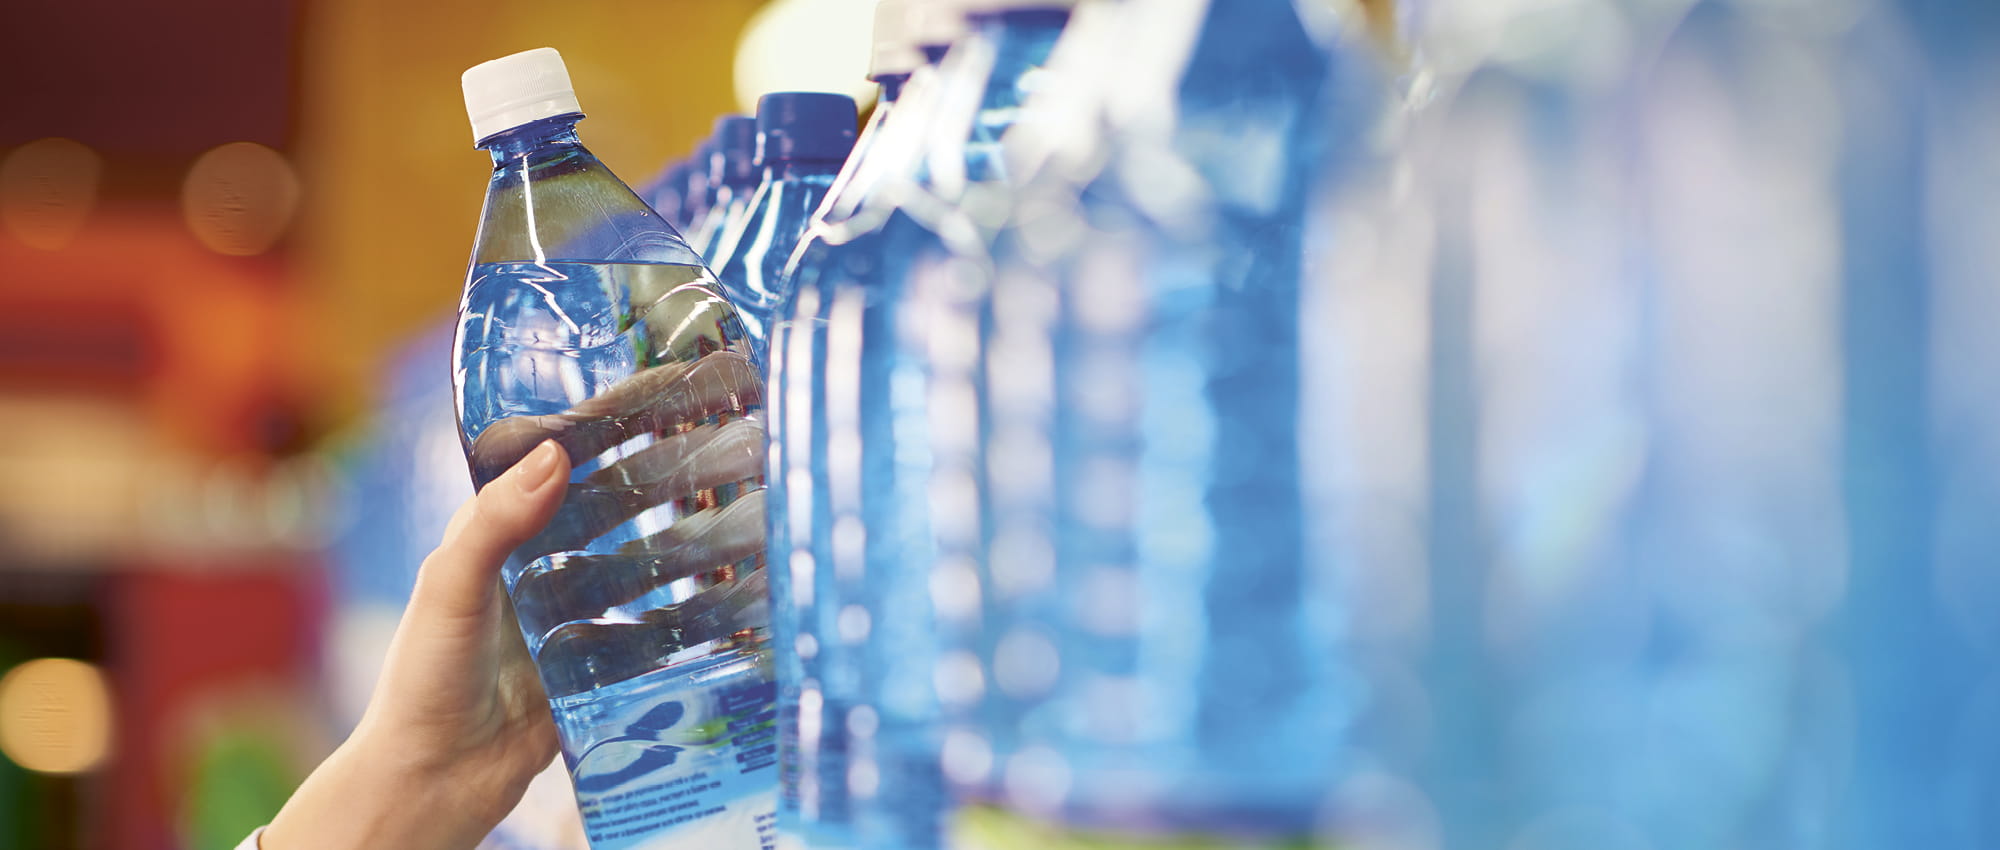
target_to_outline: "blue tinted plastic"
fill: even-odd
[[[757,112],[756,164],[760,169],[782,161],[810,161],[842,163],[853,149],[858,118],[855,102],[845,95],[817,92],[777,92],[760,97]]]
[[[708,211],[690,234],[690,244],[710,263],[717,261],[722,234],[737,224],[748,209],[751,197],[759,183],[760,172],[755,162],[757,133],[754,118],[731,114],[716,120],[708,179],[711,197]]]
[[[1629,43],[1604,64],[1574,63],[1575,45],[1491,58],[1447,91],[1407,136],[1416,182],[1401,195],[1426,244],[1413,285],[1430,291],[1426,321],[1428,526],[1422,682],[1404,681],[1402,705],[1453,706],[1403,728],[1430,748],[1414,776],[1448,846],[1975,847],[1992,843],[1991,726],[1965,593],[1991,583],[1933,546],[1971,543],[1991,522],[1936,526],[1937,493],[1969,497],[1985,483],[1942,484],[1930,440],[1965,427],[1927,419],[1972,411],[1925,397],[1940,377],[1926,357],[1953,344],[1926,338],[1935,283],[1922,248],[1921,113],[1945,100],[1924,91],[1928,46],[1907,42],[1905,23],[1880,4],[1859,4],[1854,27],[1821,28],[1817,11],[1704,1],[1655,19],[1619,3]],[[1962,179],[1965,162],[1930,172]],[[1410,244],[1378,227],[1379,244]]]
[[[764,177],[743,216],[720,233],[715,267],[725,293],[737,309],[760,365],[764,358],[768,325],[786,293],[782,283],[784,268],[853,145],[857,118],[853,101],[844,95],[815,93],[777,93],[760,99],[758,147]]]
[[[1785,84],[1796,62],[1828,62],[1827,44],[1726,4],[1702,3],[1648,31],[1616,85],[1592,85],[1496,61],[1457,83],[1412,145],[1427,152],[1422,202],[1437,222],[1430,325],[1430,623],[1423,685],[1430,703],[1461,707],[1432,721],[1440,755],[1421,775],[1450,845],[1508,845],[1548,834],[1574,846],[1846,846],[1824,831],[1863,800],[1842,800],[1825,780],[1844,759],[1845,673],[1800,642],[1822,624],[1842,584],[1835,309],[1830,209],[1822,202],[1840,132],[1825,112],[1793,109],[1804,93]],[[1442,145],[1481,138],[1481,168],[1458,167]],[[1851,846],[1945,845],[1876,835]],[[1505,213],[1481,205],[1504,196]]]
[[[678,231],[685,223],[684,214],[684,200],[688,182],[686,171],[689,166],[683,161],[668,167],[640,192],[661,218]]]
[[[795,555],[791,540],[812,541],[814,518],[827,516],[823,505],[809,500],[825,498],[824,490],[810,485],[825,480],[824,457],[815,467],[808,452],[814,436],[823,400],[808,383],[783,381],[776,374],[790,370],[807,374],[810,362],[824,359],[809,328],[801,332],[803,342],[795,347],[787,342],[789,324],[774,320],[791,312],[790,263],[786,257],[778,272],[778,291],[785,293],[772,313],[768,348],[787,359],[769,358],[765,366],[773,387],[792,386],[790,396],[772,395],[767,411],[772,430],[767,465],[767,539],[770,551],[780,553],[786,568],[770,571],[773,645],[794,649],[776,654],[780,688],[781,790],[777,816],[779,833],[812,847],[841,848],[852,842],[844,734],[822,726],[830,718],[843,723],[846,702],[827,706],[825,694],[845,700],[859,688],[850,652],[833,646],[821,651],[819,642],[834,633],[833,608],[820,604],[811,586],[819,570],[809,550]],[[807,222],[811,225],[837,188],[852,179],[893,110],[905,76],[884,80],[881,97],[868,124]],[[792,525],[787,482],[795,477],[802,482],[801,497],[810,501],[796,513],[803,526]],[[804,469],[790,469],[786,464],[790,444],[799,444]],[[794,574],[806,585],[802,593],[792,590]],[[779,423],[796,420],[791,430]]]
[[[737,227],[723,236],[724,247],[719,250],[718,273],[725,293],[736,306],[760,362],[764,359],[767,329],[786,292],[781,284],[785,265],[832,184],[838,169],[838,163],[799,162],[782,164],[772,169],[770,178],[758,190]]]
[[[1065,13],[1039,11],[991,16],[955,48],[927,87],[916,79],[843,192],[853,192],[845,204],[833,200],[787,271],[796,288],[771,350],[772,379],[784,396],[783,448],[791,590],[800,615],[800,642],[823,677],[802,698],[799,725],[818,734],[800,747],[846,754],[854,793],[854,829],[863,847],[937,847],[944,804],[938,750],[940,627],[932,612],[929,573],[934,554],[929,518],[928,389],[926,371],[930,314],[909,291],[918,269],[950,264],[955,249],[981,253],[976,222],[955,208],[968,186],[963,179],[932,184],[935,163],[954,162],[947,172],[962,175],[1008,124],[1026,92],[1025,81],[1047,56],[1066,19]],[[910,108],[923,89],[923,109]]]
[[[475,484],[483,487],[546,439],[560,442],[575,465],[565,502],[547,529],[517,550],[501,570],[525,639],[541,674],[594,849],[621,850],[676,830],[696,830],[731,847],[759,847],[775,794],[774,687],[770,678],[763,563],[761,387],[738,321],[699,260],[676,233],[579,143],[572,115],[533,122],[482,141],[495,163],[458,319],[453,373],[460,429]],[[698,802],[693,818],[680,805]]]
[[[682,192],[680,220],[672,223],[678,232],[685,234],[692,232],[707,214],[714,200],[714,187],[709,183],[707,163],[712,150],[711,142],[705,140],[698,146],[694,155],[689,159],[685,173],[685,187]]]
[[[1332,114],[1322,95],[1331,62],[1286,0],[1130,4],[1115,38],[1138,45],[1099,96],[1102,128],[1078,127],[1068,155],[1025,181],[982,318],[987,493],[992,501],[981,591],[990,760],[998,791],[1010,806],[1084,827],[1142,833],[1180,830],[1274,837],[1310,835],[1349,748],[1348,719],[1360,695],[1344,665],[1324,563],[1309,550],[1302,443],[1327,429],[1302,417],[1299,310],[1308,194],[1323,166],[1322,134],[1354,134],[1358,116]]]

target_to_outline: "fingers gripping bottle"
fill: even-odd
[[[462,82],[475,137],[494,163],[458,320],[453,378],[460,429],[476,487],[485,485],[545,439],[561,442],[575,466],[562,508],[545,531],[516,550],[503,570],[504,582],[553,711],[590,842],[595,850],[673,847],[768,848],[775,794],[774,690],[766,634],[762,486],[762,388],[736,315],[684,239],[580,144],[574,125],[582,116],[559,54],[545,47],[485,63],[467,71]]]

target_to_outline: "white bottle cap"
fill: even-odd
[[[539,119],[581,111],[565,65],[558,51],[544,46],[474,65],[462,74],[462,86],[466,107],[476,142],[498,133]]]
[[[879,0],[875,10],[872,51],[868,74],[869,79],[908,74],[924,63],[914,36],[912,0]]]

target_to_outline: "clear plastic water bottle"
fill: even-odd
[[[1993,723],[1995,658],[2000,658],[2000,633],[1989,613],[2000,598],[2000,462],[2000,398],[1988,369],[2000,347],[1989,321],[2000,298],[1992,273],[1999,251],[1991,193],[2000,175],[2000,98],[1992,97],[1993,57],[2000,48],[2000,8],[1990,4],[1936,4],[1904,1],[1864,6],[1844,40],[1840,183],[1843,369],[1844,494],[1848,523],[1847,592],[1828,643],[1847,648],[1854,717],[1851,781],[1837,810],[1844,815],[1826,846],[1984,847],[2000,837],[2000,727]]]
[[[475,484],[483,487],[545,439],[561,442],[575,466],[565,501],[549,528],[517,550],[502,572],[552,708],[589,838],[596,850],[653,846],[666,835],[703,847],[769,847],[775,797],[775,693],[767,644],[763,559],[761,386],[740,323],[692,249],[579,142],[574,125],[582,117],[559,54],[545,47],[475,66],[462,81],[475,136],[494,164],[459,315],[453,371],[460,429]]]
[[[767,542],[781,567],[771,572],[772,634],[778,658],[781,792],[778,810],[779,841],[784,847],[843,848],[853,844],[844,721],[859,692],[857,647],[836,639],[837,599],[829,596],[830,566],[829,514],[822,457],[816,469],[811,449],[816,429],[824,430],[824,397],[806,377],[825,352],[810,321],[800,328],[801,346],[790,344],[791,267],[787,256],[778,289],[786,294],[773,310],[766,367],[773,393],[768,409],[771,442],[767,463]],[[840,187],[852,187],[854,176],[869,157],[913,72],[927,64],[920,42],[949,39],[941,33],[923,37],[909,0],[883,0],[877,4],[870,77],[882,87],[874,113],[813,217],[817,219]]]
[[[1302,446],[1330,429],[1300,417],[1302,234],[1329,127],[1341,130],[1322,96],[1335,57],[1287,0],[1163,0],[1125,5],[1105,47],[1116,60],[1098,63],[1095,113],[1042,129],[1049,154],[1019,181],[982,325],[985,482],[992,501],[983,566],[982,673],[995,741],[948,741],[944,757],[955,778],[975,782],[988,771],[1003,811],[977,812],[966,827],[990,842],[1057,846],[1091,832],[1140,846],[1185,842],[1189,833],[1283,842],[1311,836],[1341,769],[1359,688],[1344,662],[1337,595],[1307,542],[1310,525]]]
[[[971,330],[960,351],[928,360],[932,383],[960,399],[931,418],[934,476],[970,482],[970,496],[939,507],[936,518],[955,530],[939,535],[940,564],[953,563],[946,586],[960,588],[947,597],[971,601],[955,617],[974,625],[946,632],[947,650],[990,660],[995,637],[1012,622],[1055,621],[1050,612],[1034,610],[1058,602],[1057,594],[1025,594],[1007,579],[1036,572],[1029,566],[992,571],[987,557],[996,528],[1006,530],[1000,558],[1038,560],[1015,543],[1032,537],[1044,552],[1052,535],[1049,499],[1053,458],[1046,448],[1055,391],[1049,332],[1054,293],[1042,275],[1020,273],[1024,230],[1010,226],[995,234],[990,269],[961,265],[955,273],[964,281],[945,305],[958,328]],[[1003,146],[1009,178],[1007,205],[1019,206],[1021,183],[1054,192],[1040,201],[1074,205],[1070,185],[1058,179],[1035,181],[1032,176],[1065,173],[1073,157],[1089,155],[1077,143],[1096,140],[1108,89],[1120,83],[1115,71],[1129,55],[1120,2],[1079,3],[1046,65],[1066,85],[1041,88]],[[999,765],[1015,750],[1029,700],[1014,698],[985,672],[979,696],[945,713],[941,763],[953,791],[967,800],[990,804],[1002,801]],[[967,581],[962,570],[970,563],[975,577]]]
[[[729,114],[716,120],[709,159],[708,189],[711,199],[706,212],[691,235],[691,244],[712,264],[717,258],[722,234],[731,228],[748,210],[751,197],[759,183],[760,173],[755,164],[757,131],[755,118]]]
[[[876,188],[902,172],[918,157],[934,93],[938,67],[949,47],[966,33],[965,18],[956,0],[879,0],[876,12],[876,51],[871,78],[880,83],[883,101],[875,111],[814,220],[815,229],[845,221],[857,214]]]
[[[782,284],[784,268],[854,144],[858,117],[853,100],[845,95],[813,92],[788,92],[763,95],[758,102],[755,167],[764,175],[742,216],[724,227],[715,253],[715,272],[742,320],[759,361],[763,360],[769,322],[786,293]]]
[[[1066,3],[979,3],[967,36],[953,46],[933,75],[919,70],[843,196],[829,203],[788,271],[795,283],[783,350],[773,349],[774,374],[782,367],[786,408],[813,411],[810,424],[788,415],[784,443],[791,537],[791,556],[793,593],[804,594],[809,574],[816,623],[801,635],[802,655],[841,652],[854,667],[860,690],[842,704],[823,690],[819,734],[843,735],[857,842],[864,847],[937,847],[945,802],[938,760],[940,684],[956,698],[966,698],[965,659],[943,658],[930,574],[936,552],[931,530],[930,397],[926,368],[932,345],[966,337],[929,324],[936,316],[911,286],[923,268],[948,266],[958,253],[981,254],[979,221],[957,205],[968,197],[969,179],[996,180],[990,154],[1018,114],[1068,16]]]
[[[866,157],[882,128],[895,111],[907,82],[916,70],[941,58],[944,48],[960,27],[955,23],[947,27],[932,26],[933,32],[923,32],[916,8],[917,0],[878,0],[875,10],[873,37],[868,78],[879,85],[876,103],[867,126],[861,133],[847,164],[843,167],[841,177],[849,177],[856,169],[856,165]],[[934,20],[939,16],[933,11],[930,16]]]
[[[1811,636],[1824,632],[1848,575],[1843,565],[1836,223],[1830,186],[1842,134],[1828,109],[1830,80],[1798,68],[1832,67],[1823,31],[1805,22],[1811,11],[1719,3],[1601,3],[1597,11],[1622,37],[1579,28],[1552,39],[1527,34],[1515,12],[1482,23],[1489,33],[1448,32],[1441,23],[1490,10],[1476,3],[1439,3],[1423,45],[1436,95],[1409,128],[1406,196],[1421,201],[1423,231],[1385,243],[1425,252],[1399,261],[1427,291],[1427,560],[1420,678],[1405,682],[1427,705],[1457,707],[1412,730],[1432,748],[1420,781],[1445,846],[1945,846],[1829,828],[1833,814],[1867,808],[1828,776],[1848,771],[1849,672]]]

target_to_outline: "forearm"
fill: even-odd
[[[489,805],[453,799],[456,783],[446,775],[408,762],[392,752],[383,752],[359,734],[330,755],[295,792],[261,837],[259,850],[367,850],[390,847],[412,850],[471,850],[494,825]]]

